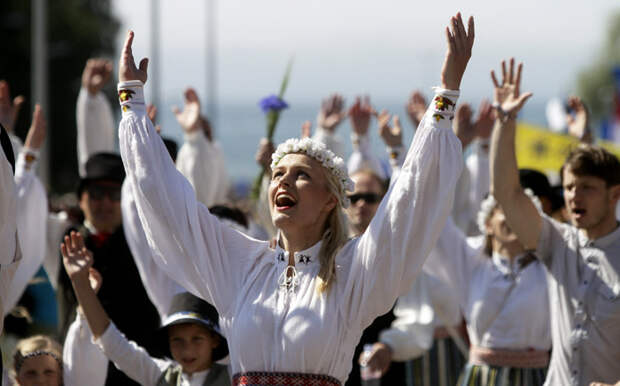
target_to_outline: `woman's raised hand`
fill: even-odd
[[[139,67],[136,67],[132,51],[132,44],[134,36],[134,32],[130,30],[127,35],[121,55],[119,63],[119,81],[122,82],[134,80],[139,80],[146,84],[147,78],[148,59],[144,58],[139,62]]]
[[[63,262],[67,273],[72,282],[78,281],[89,282],[89,275],[90,269],[94,261],[92,253],[85,247],[84,241],[82,235],[78,232],[72,231],[69,236],[64,236],[64,241],[61,245],[61,252],[63,256]]]
[[[446,35],[448,46],[441,73],[442,88],[452,90],[458,90],[468,62],[470,58],[474,41],[474,21],[473,17],[469,17],[467,32],[465,29],[460,12],[450,19],[451,28],[446,26]]]
[[[520,88],[521,76],[523,66],[522,62],[518,64],[516,73],[515,75],[514,69],[515,61],[512,57],[509,62],[509,68],[507,72],[505,60],[501,62],[502,70],[502,82],[499,83],[493,70],[491,72],[491,76],[494,86],[494,105],[498,105],[504,114],[514,117],[523,106],[529,97],[530,98],[533,94],[529,92],[521,94]]]
[[[36,104],[33,114],[32,121],[30,128],[27,135],[25,143],[25,147],[35,150],[39,150],[45,140],[46,134],[46,124],[40,104]]]

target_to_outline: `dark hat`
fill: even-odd
[[[519,175],[520,183],[523,189],[527,189],[528,188],[532,190],[535,196],[540,197],[545,197],[551,200],[553,195],[552,189],[548,179],[546,175],[536,170],[530,169],[519,169]]]
[[[15,160],[11,142],[7,132],[0,123],[0,143],[3,151],[14,173],[15,171]]]
[[[219,316],[215,307],[203,300],[187,292],[177,294],[173,297],[168,315],[163,322],[159,333],[165,355],[171,356],[169,348],[167,329],[170,326],[179,324],[192,323],[202,325],[220,337],[220,344],[212,351],[212,359],[214,362],[228,356],[228,348],[226,340],[219,327]]]
[[[86,175],[82,178],[80,180],[78,188],[78,195],[80,195],[86,186],[88,184],[93,181],[104,180],[122,183],[125,177],[125,172],[121,157],[119,155],[112,153],[105,153],[103,152],[92,155],[86,162]]]

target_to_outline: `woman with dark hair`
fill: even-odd
[[[514,233],[506,224],[504,213],[493,197],[489,195],[483,201],[477,217],[478,227],[483,236],[467,238],[450,217],[429,259],[433,262],[424,267],[453,286],[466,322],[470,343],[469,361],[461,373],[458,385],[487,385],[491,386],[526,385],[542,385],[545,379],[551,345],[549,322],[549,308],[544,267],[522,245]],[[542,211],[540,201],[527,189],[527,193],[538,208]]]
[[[118,89],[123,115],[120,125],[120,146],[128,182],[132,183],[139,214],[155,259],[172,278],[191,292],[198,294],[218,309],[223,332],[228,339],[234,384],[292,384],[301,380],[337,385],[346,380],[355,346],[364,328],[378,316],[388,311],[398,296],[410,288],[447,217],[462,164],[462,148],[450,128],[461,80],[470,57],[475,28],[470,17],[467,32],[460,15],[451,18],[451,29],[446,29],[448,48],[441,74],[441,86],[417,131],[398,179],[386,195],[369,227],[361,236],[348,240],[342,211],[349,203],[346,193],[352,188],[343,160],[311,138],[289,140],[279,146],[272,157],[271,178],[268,195],[272,221],[280,233],[274,250],[267,243],[253,239],[223,225],[198,202],[190,185],[174,167],[145,112],[143,86],[147,79],[147,58],[136,67],[132,54],[133,32],[129,31],[120,60]],[[166,256],[178,257],[171,262]]]

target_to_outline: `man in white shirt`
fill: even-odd
[[[620,380],[620,281],[620,230],[615,215],[615,208],[620,196],[620,161],[610,153],[597,146],[581,145],[570,153],[561,171],[565,202],[570,214],[572,225],[562,224],[539,213],[520,187],[515,152],[516,115],[532,93],[520,93],[519,87],[522,64],[517,67],[516,77],[514,71],[514,59],[510,59],[509,72],[506,72],[506,62],[502,63],[504,76],[500,85],[492,72],[495,88],[495,105],[497,116],[491,144],[491,180],[492,192],[504,210],[509,227],[516,233],[526,249],[533,249],[548,269],[548,287],[551,309],[551,328],[553,348],[546,385],[590,385],[593,381],[614,384]]]

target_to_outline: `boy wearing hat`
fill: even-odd
[[[115,365],[132,379],[143,385],[196,385],[230,385],[230,379],[226,367],[213,362],[225,357],[228,353],[226,342],[219,329],[218,314],[214,307],[188,293],[177,294],[173,299],[171,309],[158,334],[164,349],[174,361],[153,358],[142,348],[127,339],[110,320],[91,285],[90,280],[97,282],[97,273],[92,268],[93,254],[85,248],[83,237],[78,233],[72,231],[61,247],[65,268],[74,288],[76,295],[96,342]]]

